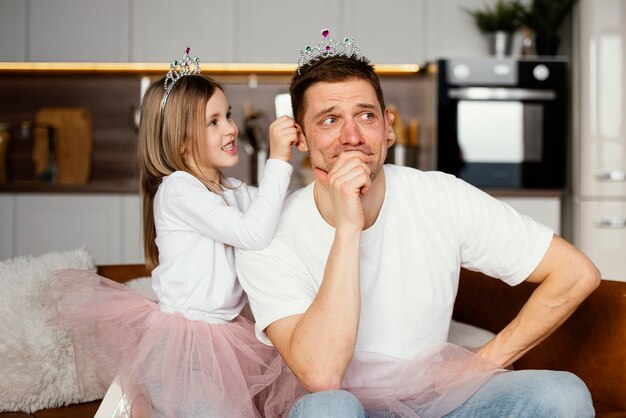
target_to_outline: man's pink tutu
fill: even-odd
[[[356,353],[344,380],[345,387],[359,399],[371,417],[398,417],[425,418],[442,417],[457,408],[473,395],[487,380],[505,370],[464,348],[451,344],[445,344],[423,350],[409,362],[374,353]]]

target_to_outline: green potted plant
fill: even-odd
[[[559,29],[565,19],[570,13],[577,0],[534,0],[524,12],[522,18],[523,25],[531,29],[535,35],[535,49],[538,55],[555,55],[558,49],[560,38],[558,34]]]
[[[513,33],[521,27],[524,11],[524,7],[519,0],[499,0],[492,6],[487,5],[480,9],[473,10],[465,8],[465,11],[473,17],[478,28],[489,37],[490,44],[490,52],[494,55],[510,55],[512,38]]]

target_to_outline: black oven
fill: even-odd
[[[457,59],[439,60],[437,68],[437,169],[457,176],[476,186],[484,188],[563,188],[565,184],[565,167],[567,128],[567,61],[559,58],[545,59],[519,59],[482,58],[478,59]]]

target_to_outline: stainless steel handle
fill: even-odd
[[[601,228],[609,229],[613,229],[626,228],[626,218],[603,218],[596,222],[596,227]]]
[[[596,180],[601,181],[607,181],[622,182],[626,181],[626,170],[611,170],[596,174]]]
[[[555,91],[549,90],[535,90],[515,88],[501,88],[479,87],[469,87],[463,88],[450,89],[448,93],[449,97],[454,99],[477,100],[553,100],[557,97]]]

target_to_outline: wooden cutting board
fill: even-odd
[[[82,108],[58,107],[40,108],[36,115],[36,122],[52,125],[55,129],[56,143],[57,183],[62,184],[84,184],[89,181],[91,165],[92,143],[92,120],[91,113],[88,109]]]

